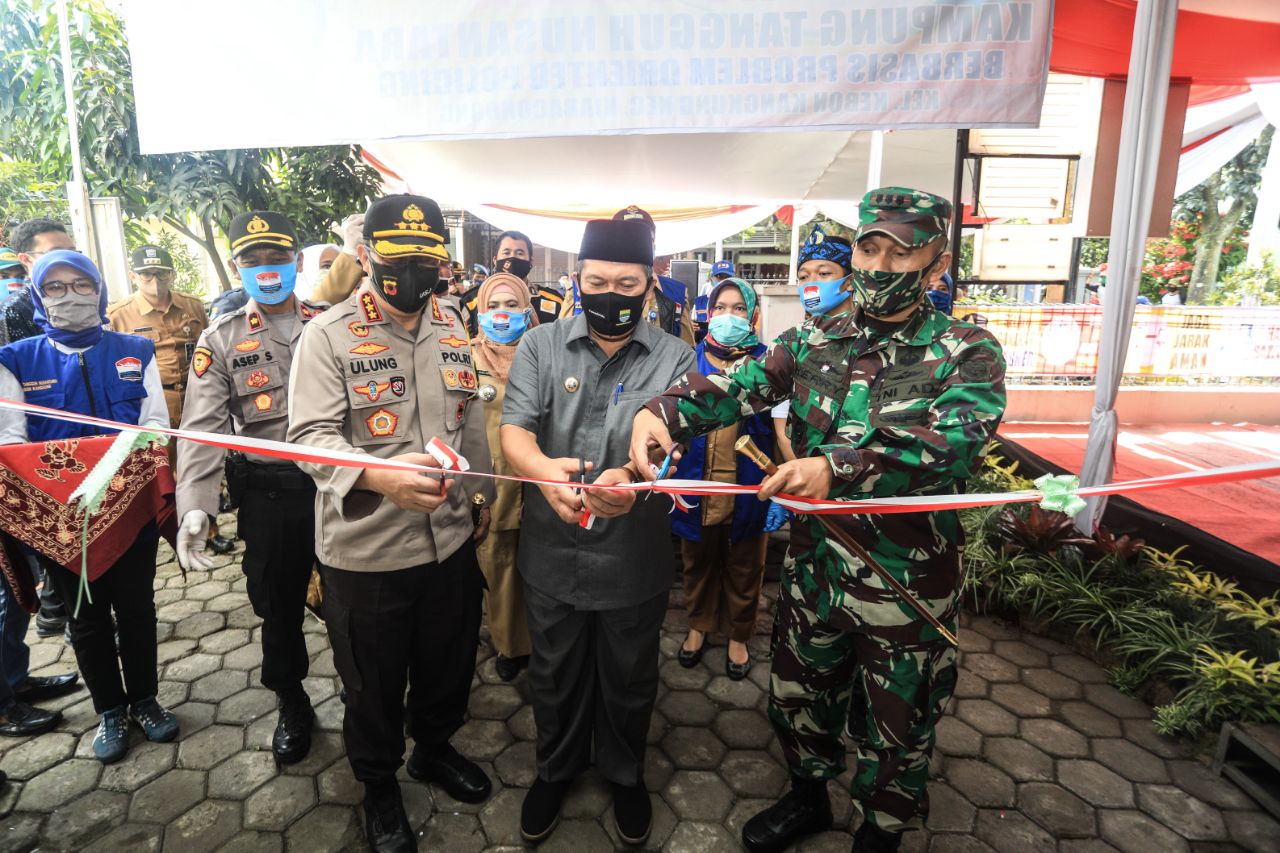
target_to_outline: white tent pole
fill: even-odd
[[[791,239],[789,263],[789,275],[788,284],[793,287],[797,284],[798,270],[798,259],[800,244],[799,233],[800,229],[799,214],[799,203],[794,203],[793,208],[793,219],[791,233]]]
[[[724,259],[723,237],[716,240],[715,247],[715,261],[720,261]]]
[[[871,131],[870,138],[870,149],[868,163],[867,186],[867,193],[882,186],[882,171],[885,131]]]
[[[1246,264],[1253,266],[1261,264],[1263,250],[1269,250],[1276,254],[1275,260],[1280,263],[1280,187],[1280,128],[1272,138],[1258,193],[1254,218],[1250,230],[1250,241]]]
[[[75,99],[73,58],[70,45],[67,0],[59,0],[56,7],[58,22],[62,73],[67,115],[69,150],[71,158],[71,180],[66,184],[73,235],[79,248],[100,262],[102,261],[94,236],[79,144],[79,130]]]
[[[1178,0],[1138,0],[1123,113],[1108,263],[1108,284],[1102,306],[1103,324],[1096,380],[1095,399],[1080,480],[1085,487],[1111,482],[1118,425],[1115,402],[1127,352],[1153,202],[1167,101]],[[1090,498],[1088,509],[1077,517],[1077,525],[1086,532],[1092,532],[1105,507],[1105,498]]]

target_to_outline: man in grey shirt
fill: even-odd
[[[554,830],[568,784],[589,765],[594,740],[596,769],[613,784],[615,817],[620,837],[629,844],[643,844],[649,833],[652,806],[642,778],[645,743],[658,682],[658,641],[674,570],[668,518],[670,499],[659,496],[637,501],[634,493],[579,492],[570,486],[526,486],[518,556],[533,647],[528,674],[537,732],[538,777],[522,805],[521,832],[526,841],[537,844]],[[501,431],[503,452],[519,475],[568,483],[580,478],[603,484],[633,483],[638,473],[627,468],[631,421],[639,407],[697,364],[689,345],[643,322],[643,306],[655,284],[651,236],[642,221],[598,220],[588,223],[579,255],[578,278],[583,310],[579,316],[532,329],[523,337],[509,375]],[[579,524],[584,510],[596,516],[589,530]]]

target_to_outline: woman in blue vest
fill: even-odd
[[[671,529],[681,540],[686,608],[690,630],[677,656],[682,667],[695,667],[704,653],[707,633],[717,632],[727,635],[726,675],[737,681],[745,677],[751,667],[747,643],[754,630],[767,544],[764,526],[770,504],[747,495],[688,498],[693,507],[689,512],[674,511]],[[752,287],[741,279],[729,278],[716,285],[708,295],[708,333],[696,349],[699,371],[706,375],[720,372],[742,357],[756,357],[765,351],[756,334],[759,320],[758,297]],[[773,452],[773,424],[767,413],[693,441],[679,462],[679,477],[755,485],[763,479],[763,472],[733,450],[738,437],[749,434],[767,455]]]
[[[31,270],[34,320],[45,333],[0,348],[0,397],[147,427],[168,425],[167,407],[151,340],[105,330],[107,297],[99,270],[87,256],[71,250],[55,250],[42,255]],[[140,725],[149,741],[171,741],[179,734],[176,717],[157,703],[156,613],[153,593],[159,532],[153,522],[140,532],[131,548],[89,587],[91,596],[85,596],[67,626],[79,666],[101,720],[91,749],[104,764],[120,760],[127,752],[130,717]],[[38,442],[107,434],[110,430],[8,411],[0,411],[0,443]],[[79,576],[40,555],[40,564],[70,609],[78,597]]]

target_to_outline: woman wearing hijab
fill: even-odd
[[[726,674],[735,681],[746,677],[751,665],[746,643],[754,631],[767,545],[764,523],[770,504],[744,495],[686,498],[692,507],[688,512],[674,511],[671,530],[681,539],[685,597],[690,630],[677,656],[681,665],[690,669],[702,659],[708,632],[727,635]],[[699,371],[705,375],[719,373],[741,358],[758,356],[766,350],[757,337],[759,321],[758,297],[753,288],[740,278],[729,278],[716,285],[708,295],[708,334],[696,348]],[[773,454],[773,426],[768,414],[755,415],[739,424],[693,440],[679,463],[680,477],[727,483],[758,484],[765,476],[759,468],[735,452],[734,445],[740,436],[749,434],[764,453]]]
[[[531,649],[521,582],[516,564],[516,559],[522,503],[521,485],[513,481],[496,481],[497,497],[492,508],[490,533],[478,549],[478,558],[487,582],[486,609],[491,642],[497,653],[495,667],[500,678],[510,682],[528,661]],[[472,342],[479,383],[479,396],[484,401],[485,419],[495,474],[515,474],[503,456],[499,433],[508,375],[520,340],[526,330],[538,324],[537,314],[532,310],[529,288],[524,281],[509,273],[496,273],[482,282],[477,298],[479,332]]]
[[[341,248],[333,244],[314,244],[301,250],[301,264],[294,291],[300,299],[309,300],[326,277],[333,264],[341,252]]]
[[[107,295],[99,270],[87,256],[71,250],[55,250],[42,255],[31,270],[34,321],[45,333],[0,348],[0,397],[147,427],[168,427],[169,419],[153,344],[149,339],[105,330]],[[153,589],[159,531],[154,521],[142,529],[132,547],[89,586],[77,612],[69,604],[78,600],[79,576],[42,556],[38,560],[70,611],[68,629],[77,662],[101,720],[91,746],[94,753],[104,764],[120,760],[128,751],[130,718],[139,724],[148,740],[167,743],[179,734],[176,717],[157,703],[156,613]],[[38,442],[107,434],[109,430],[5,410],[0,413],[0,443]]]

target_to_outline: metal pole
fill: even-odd
[[[793,219],[792,223],[789,268],[789,285],[793,287],[797,284],[797,275],[798,257],[800,245],[799,234],[800,225],[799,220],[799,202],[793,204]]]
[[[964,209],[962,196],[964,168],[969,148],[969,129],[957,130],[953,177],[953,213],[950,240],[952,254],[950,270],[952,281],[951,297],[954,301],[955,288],[959,278],[963,213]]]
[[[868,164],[867,193],[881,187],[884,146],[884,131],[871,131],[870,148]]]
[[[67,0],[58,0],[57,11],[62,71],[68,126],[68,138],[72,169],[71,179],[67,184],[67,194],[73,235],[79,248],[101,263],[102,259],[92,224],[87,187],[84,178],[82,160],[79,145],[79,132],[78,117],[75,104],[74,67],[70,44]]]

